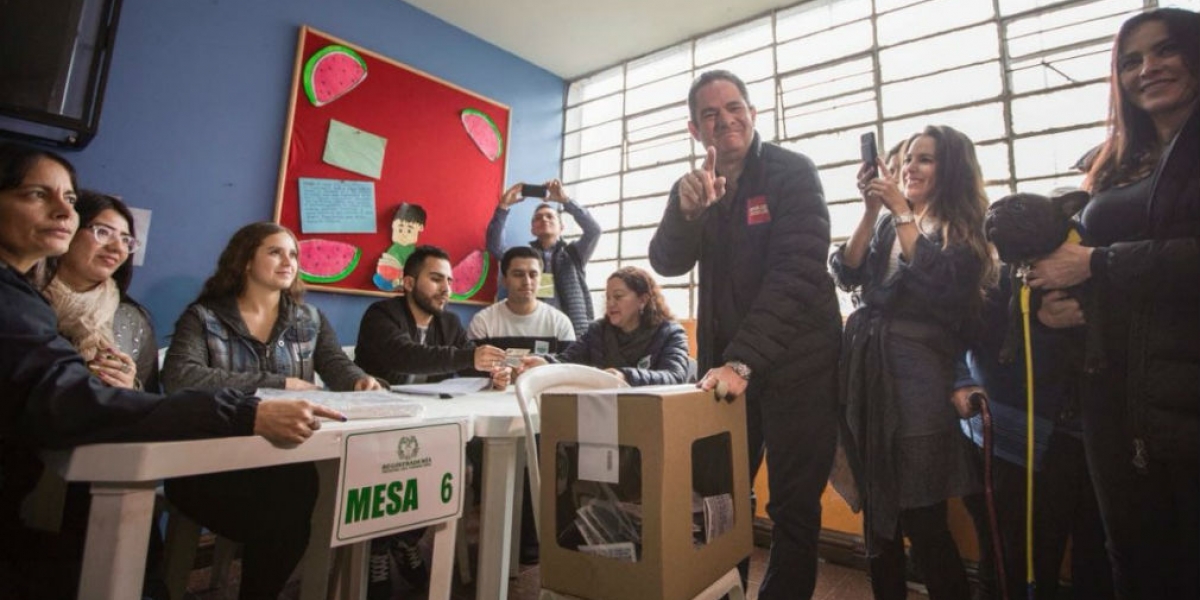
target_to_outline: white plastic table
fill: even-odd
[[[516,555],[519,538],[523,484],[525,424],[513,388],[503,392],[486,391],[445,400],[419,399],[425,406],[425,417],[464,414],[471,416],[473,436],[481,439],[483,446],[483,472],[480,478],[481,497],[478,560],[476,575],[476,599],[507,600],[508,578],[516,575],[517,564],[511,558]],[[407,399],[419,400],[413,396],[403,396]]]
[[[327,422],[308,441],[293,448],[279,448],[257,436],[169,442],[118,443],[82,446],[69,451],[43,453],[45,463],[68,481],[91,482],[92,499],[78,599],[83,600],[139,600],[156,490],[161,480],[176,477],[301,462],[316,462],[322,483],[309,549],[305,556],[302,599],[322,599],[326,594],[333,506],[333,491],[344,434],[354,432],[465,420],[469,436],[482,437],[484,452],[481,488],[482,499],[476,597],[505,600],[517,537],[513,537],[514,522],[519,523],[523,488],[517,475],[523,463],[524,424],[514,393],[487,391],[446,400],[397,395],[425,406],[424,414],[416,418],[359,419],[345,423]],[[449,597],[455,521],[441,526],[436,535],[430,597]]]

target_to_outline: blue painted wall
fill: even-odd
[[[124,0],[98,137],[84,151],[67,154],[80,171],[80,184],[123,196],[132,205],[153,210],[146,264],[135,271],[131,293],[153,312],[161,344],[185,306],[195,297],[229,236],[244,223],[272,218],[298,31],[303,23],[509,105],[512,116],[507,152],[507,181],[542,181],[559,173],[564,80],[398,0]],[[344,344],[354,344],[363,310],[378,298],[313,292],[308,298],[328,315]],[[528,219],[513,220],[505,237],[516,242],[528,235]],[[452,305],[465,322],[477,310],[475,306]],[[422,119],[421,114],[403,114],[399,119]]]

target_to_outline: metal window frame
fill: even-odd
[[[907,40],[880,46],[878,20],[882,16],[935,0],[924,0],[883,12],[872,0],[870,15],[840,23],[838,27],[865,20],[870,22],[872,39],[870,48],[783,72],[779,71],[779,47],[824,33],[827,29],[779,39],[778,16],[808,2],[778,8],[601,69],[568,82],[568,93],[564,95],[562,163],[577,161],[590,154],[620,149],[620,166],[616,172],[579,178],[566,184],[584,183],[617,175],[617,198],[594,204],[590,207],[617,207],[617,228],[604,231],[603,236],[616,235],[616,253],[615,264],[621,265],[630,260],[645,261],[647,253],[626,254],[621,250],[625,230],[644,231],[648,226],[624,227],[626,208],[634,201],[659,197],[659,193],[625,197],[624,176],[679,161],[696,165],[701,159],[694,141],[686,154],[633,168],[629,167],[629,152],[634,145],[643,148],[656,141],[667,142],[678,133],[664,133],[630,143],[630,121],[656,112],[686,106],[686,99],[667,99],[664,103],[632,113],[627,112],[628,93],[687,73],[693,77],[704,70],[768,48],[772,49],[773,75],[747,83],[748,87],[770,81],[773,95],[756,103],[760,113],[770,113],[776,137],[768,141],[786,144],[852,129],[873,129],[880,134],[885,123],[955,110],[1000,103],[1003,115],[1003,137],[975,141],[980,144],[1006,144],[1008,177],[986,181],[988,186],[1006,186],[1011,192],[1020,184],[1063,177],[1069,173],[1042,174],[1035,177],[1018,178],[1015,150],[1017,140],[1096,127],[1104,122],[1091,122],[1049,127],[1042,130],[1016,133],[1013,124],[1013,103],[1022,99],[1088,86],[1108,79],[1108,72],[1068,83],[1016,93],[1013,88],[1014,65],[1041,58],[1043,67],[1054,68],[1046,59],[1072,50],[1097,46],[1111,40],[1111,36],[1086,39],[1014,57],[1009,52],[1008,24],[1030,17],[1103,1],[1099,0],[1066,0],[1008,14],[1001,14],[1000,0],[992,0],[992,17],[954,26],[927,36],[944,35],[988,24],[996,25],[998,58],[930,70],[918,75],[883,81],[880,53],[918,40]],[[793,76],[869,57],[871,65],[871,85],[853,93],[873,92],[874,120],[859,125],[845,125],[790,134],[786,131],[787,111],[815,102],[825,102],[837,96],[809,99],[804,103],[784,105],[783,80]],[[992,63],[999,64],[1000,94],[947,106],[901,114],[885,114],[882,99],[884,86],[964,68]],[[696,45],[727,31],[769,18],[770,42],[740,51],[701,65],[696,64]],[[645,59],[678,46],[689,56],[684,70],[668,70],[635,86],[627,87],[628,69],[645,66]],[[594,127],[608,126],[620,121],[621,143],[567,156],[566,137]],[[568,129],[568,111],[621,94],[621,115],[603,122]],[[572,86],[585,84],[589,78],[618,69],[621,82],[616,91],[570,104]],[[697,306],[695,270],[685,283],[671,283],[663,288],[688,289],[689,302],[687,317],[695,317]],[[1057,25],[1042,34],[1112,16],[1108,15]],[[821,168],[844,167],[854,161],[840,160],[817,166]],[[858,203],[861,199],[839,199],[828,201],[831,206]],[[1158,0],[1142,0],[1142,10],[1159,6]],[[604,291],[591,288],[588,293]]]

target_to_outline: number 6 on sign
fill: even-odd
[[[349,433],[344,437],[331,546],[337,546],[389,533],[427,526],[457,518],[461,515],[462,503],[454,488],[463,470],[463,450],[466,439],[464,422],[450,422],[430,425]]]

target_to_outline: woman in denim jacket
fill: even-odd
[[[358,368],[341,349],[330,325],[317,308],[302,302],[303,285],[298,278],[297,242],[291,231],[271,222],[249,224],[236,232],[221,255],[215,273],[207,280],[199,297],[178,320],[161,376],[166,390],[216,387],[315,389],[314,373],[319,373],[331,390],[379,390],[382,384]],[[309,535],[309,523],[318,488],[317,475],[311,462],[180,478],[166,481],[167,498],[192,519],[214,532],[244,544],[240,599],[277,597],[304,551]]]

